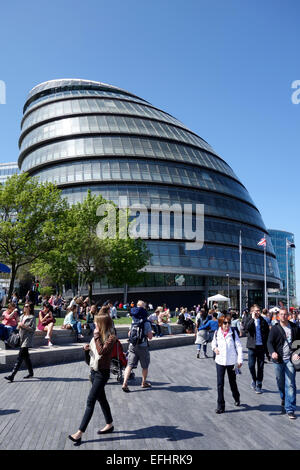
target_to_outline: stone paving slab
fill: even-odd
[[[96,431],[105,424],[100,407],[96,404],[94,414],[85,434],[83,443],[78,449],[67,439],[67,435],[76,431],[82,418],[90,384],[88,379],[89,369],[83,361],[37,368],[33,379],[23,380],[24,372],[19,371],[13,383],[9,383],[3,378],[6,373],[0,373],[0,450],[7,450],[84,450],[203,450],[222,449],[251,450],[300,449],[298,436],[300,429],[300,407],[297,407],[298,420],[292,421],[280,413],[280,400],[272,364],[265,364],[265,376],[262,395],[255,394],[250,388],[251,377],[248,368],[244,337],[243,340],[245,361],[242,368],[242,375],[237,377],[242,406],[234,407],[227,378],[225,384],[226,414],[215,415],[216,401],[216,369],[213,359],[196,359],[196,345],[185,346],[151,351],[149,376],[153,389],[140,389],[141,371],[139,366],[135,371],[137,376],[130,384],[131,393],[125,395],[113,374],[105,388],[114,419],[115,433],[100,437]],[[300,374],[297,374],[297,383],[300,388]]]

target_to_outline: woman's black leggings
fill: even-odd
[[[106,424],[112,423],[112,417],[109,404],[106,398],[105,391],[105,386],[109,378],[110,374],[110,370],[105,369],[97,371],[91,370],[92,387],[88,396],[86,408],[82,421],[79,428],[80,431],[85,432],[86,429],[93,414],[94,408],[96,402],[98,400],[105,418]]]

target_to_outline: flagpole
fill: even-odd
[[[242,316],[242,247],[241,230],[240,232],[239,245],[240,263],[240,319]]]
[[[289,277],[288,260],[288,240],[286,237],[286,275],[287,279],[286,283],[287,293],[287,310],[289,314],[289,282]]]
[[[265,242],[264,249],[264,294],[265,300],[264,305],[265,303],[265,309],[269,308],[268,307],[267,296],[267,285],[266,268],[266,244]],[[266,237],[265,233],[264,235],[264,239]]]

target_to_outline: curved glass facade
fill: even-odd
[[[23,172],[32,169],[36,166],[43,165],[47,163],[60,161],[64,159],[73,159],[98,156],[99,157],[105,156],[121,158],[126,157],[153,158],[157,160],[169,160],[192,164],[206,168],[210,168],[227,175],[238,180],[230,167],[222,160],[206,151],[180,144],[172,143],[157,139],[123,136],[103,136],[97,137],[73,138],[58,142],[48,144],[31,151],[24,159],[18,161],[22,166]]]
[[[204,226],[205,242],[202,250],[187,250],[183,240],[168,239],[148,240],[147,244],[153,255],[146,269],[144,289],[150,288],[149,279],[156,286],[161,273],[165,283],[172,278],[172,285],[178,285],[176,279],[187,279],[185,286],[210,285],[211,279],[220,280],[220,287],[227,273],[233,279],[239,278],[239,234],[242,233],[243,249],[243,277],[250,285],[263,288],[264,263],[263,254],[257,243],[267,232],[260,214],[246,189],[229,166],[212,148],[206,141],[187,128],[177,119],[140,98],[122,89],[98,82],[73,79],[51,80],[32,89],[25,104],[21,130],[19,163],[20,169],[41,180],[54,182],[59,186],[70,203],[84,200],[89,188],[94,194],[102,194],[104,198],[119,204],[119,197],[127,196],[129,204],[144,204],[149,210],[148,233],[156,222],[151,221],[151,204],[185,205],[192,204],[193,214],[197,204],[204,204]],[[272,245],[267,234],[267,271],[268,281],[273,287],[279,284],[279,270]],[[171,232],[175,221],[171,218]],[[218,288],[218,281],[214,282],[214,288]],[[161,228],[160,220],[157,229]],[[151,277],[152,271],[155,281]]]

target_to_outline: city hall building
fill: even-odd
[[[152,255],[149,265],[145,267],[140,284],[129,288],[128,301],[135,300],[141,297],[155,305],[164,301],[171,307],[184,305],[189,306],[200,303],[207,297],[216,293],[230,294],[232,306],[238,307],[239,297],[239,237],[241,231],[242,243],[242,267],[243,307],[256,302],[263,304],[264,266],[263,249],[256,244],[266,233],[267,239],[267,286],[274,289],[280,287],[280,277],[275,254],[268,233],[261,216],[247,190],[231,168],[213,149],[208,143],[171,115],[159,109],[140,97],[117,87],[98,82],[78,79],[63,79],[44,82],[31,90],[24,106],[19,143],[20,151],[18,163],[20,169],[44,181],[56,183],[70,203],[82,202],[90,188],[92,194],[99,194],[119,205],[119,197],[127,197],[129,205],[141,203],[150,208],[152,204],[181,205],[190,204],[194,214],[197,204],[204,205],[204,247],[196,250],[187,249],[185,241],[175,237],[171,226],[170,238],[147,239],[146,243]],[[96,282],[93,291],[104,299],[122,300],[123,287],[108,285],[106,279]],[[174,225],[175,212],[170,222]]]

